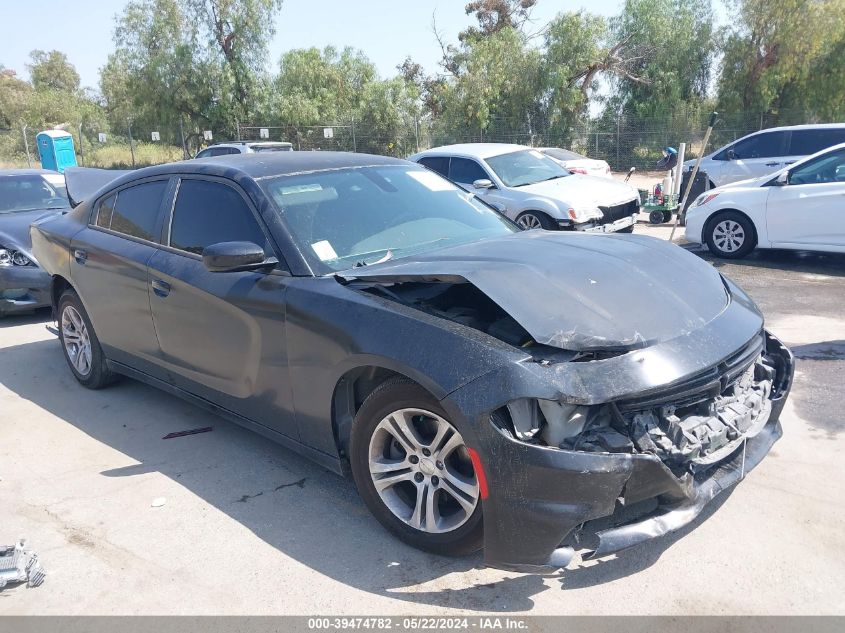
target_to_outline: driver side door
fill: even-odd
[[[789,173],[789,185],[772,186],[767,201],[766,218],[767,230],[772,247],[821,249],[845,252],[845,149],[839,149],[793,168]]]

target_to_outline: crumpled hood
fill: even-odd
[[[702,327],[718,316],[728,305],[728,293],[719,273],[709,264],[679,247],[648,236],[567,232],[527,231],[444,249],[339,273],[338,277],[383,283],[404,282],[470,282],[493,300],[520,324],[539,343],[574,351],[635,349],[670,340]]]
[[[39,209],[30,211],[6,213],[0,214],[0,246],[22,251],[30,257],[31,249],[30,225],[36,221],[61,215],[62,210],[49,210]]]
[[[611,179],[600,177],[576,174],[570,176],[559,178],[517,188],[519,191],[547,197],[567,203],[575,208],[594,208],[600,206],[610,206],[631,201],[639,195],[636,189],[626,183]]]

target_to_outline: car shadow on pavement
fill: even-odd
[[[781,270],[792,272],[845,277],[845,254],[810,251],[771,249],[757,249],[741,259],[726,259],[717,257],[711,254],[707,248],[700,245],[686,244],[683,247],[711,263],[717,268],[728,267],[742,267]]]
[[[412,548],[391,537],[368,512],[351,482],[266,439],[174,397],[127,378],[103,390],[89,391],[78,385],[66,368],[57,340],[48,340],[4,348],[0,372],[0,384],[139,464],[102,470],[102,477],[131,477],[150,472],[161,473],[242,525],[280,552],[332,579],[373,594],[414,603],[481,611],[502,612],[529,611],[534,605],[532,597],[548,589],[546,579],[559,579],[564,589],[584,587],[631,575],[653,564],[674,541],[690,531],[716,508],[714,503],[698,521],[675,535],[643,545],[610,561],[603,561],[549,575],[484,572],[481,554],[455,559],[431,555]],[[168,433],[210,426],[214,431],[164,440]]]
[[[22,325],[42,323],[48,323],[53,320],[50,308],[43,308],[30,313],[8,315],[0,318],[0,329],[16,327]]]

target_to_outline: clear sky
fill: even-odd
[[[455,41],[457,33],[473,21],[463,13],[466,0],[286,0],[277,18],[276,35],[271,45],[269,61],[275,70],[282,52],[294,48],[333,45],[339,48],[348,45],[362,49],[376,65],[382,77],[395,74],[395,67],[409,54],[430,72],[436,72],[440,51],[431,29],[432,12],[436,12],[438,30],[450,41]],[[112,34],[115,16],[127,3],[122,0],[0,0],[0,14],[4,19],[0,44],[0,64],[13,69],[23,78],[28,77],[25,65],[32,49],[57,50],[65,52],[80,74],[83,86],[97,87],[98,71],[113,48]],[[537,25],[543,24],[560,11],[577,10],[583,6],[596,13],[611,16],[620,10],[623,0],[539,0],[533,14]]]

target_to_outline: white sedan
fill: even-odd
[[[572,173],[609,178],[613,177],[609,165],[606,161],[597,159],[592,159],[572,151],[560,148],[545,147],[537,149],[545,154]]]
[[[699,196],[687,210],[685,238],[690,242],[706,244],[713,254],[727,258],[741,258],[756,248],[769,248],[845,252],[845,144],[840,144],[813,155],[775,173],[759,178],[738,182],[707,191]]]

